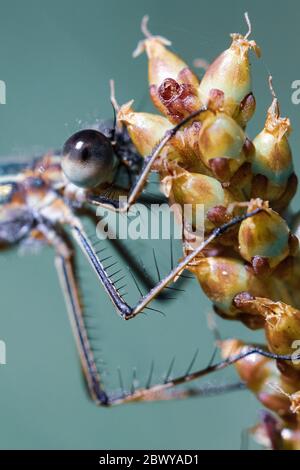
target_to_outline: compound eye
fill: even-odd
[[[115,164],[115,159],[111,143],[107,137],[101,133],[95,130],[82,130],[72,135],[65,143],[63,148],[62,167],[63,172],[70,182],[80,187],[87,188],[92,188],[102,183],[109,182],[113,176]]]

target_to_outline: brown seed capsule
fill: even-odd
[[[288,136],[291,128],[289,119],[280,117],[280,111],[278,102],[272,87],[273,101],[268,111],[264,129],[258,135],[254,140],[255,152],[252,162],[253,173],[258,176],[253,180],[252,197],[261,197],[273,203],[280,199],[287,186],[287,182],[293,173],[292,155],[288,140]]]
[[[203,78],[199,86],[200,99],[203,104],[208,104],[214,100],[215,90],[222,93],[224,97],[222,108],[224,112],[238,120],[240,117],[240,122],[243,126],[254,112],[255,106],[255,101],[251,94],[252,85],[251,81],[250,64],[248,54],[250,49],[254,50],[259,57],[261,51],[254,41],[249,41],[248,38],[251,32],[251,26],[245,37],[239,34],[231,34],[233,40],[230,48],[224,52],[210,65]]]
[[[167,49],[166,46],[172,44],[167,40],[159,36],[152,36],[147,27],[148,18],[144,17],[142,25],[142,30],[147,39],[140,42],[134,54],[135,57],[145,49],[149,60],[148,65],[148,71],[150,94],[153,102],[157,109],[170,119],[174,124],[201,107],[198,90],[199,82],[197,77],[182,59]]]
[[[262,293],[268,291],[268,286],[261,280],[257,279],[253,272],[246,267],[244,263],[236,259],[227,257],[210,257],[197,260],[197,265],[189,267],[190,269],[197,277],[205,294],[209,297],[220,312],[232,318],[238,318],[240,310],[233,303],[234,297],[239,293],[245,291],[251,292],[252,294],[260,292]]]

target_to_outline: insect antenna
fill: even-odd
[[[115,96],[115,85],[114,80],[111,79],[109,83],[110,85],[110,99],[113,110],[113,128],[112,128],[110,137],[113,143],[115,142],[116,131],[117,125],[117,114],[119,110],[120,109]]]

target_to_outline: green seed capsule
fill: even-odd
[[[272,103],[268,111],[265,127],[254,140],[255,152],[252,165],[253,173],[258,176],[253,181],[253,191],[252,193],[254,197],[261,197],[272,202],[277,201],[281,196],[286,188],[288,180],[293,172],[292,154],[287,137],[291,128],[289,119],[280,117],[280,112],[277,98],[274,98]],[[261,175],[265,177],[265,179],[261,178]]]
[[[204,175],[196,173],[191,173],[187,171],[180,169],[178,173],[171,176],[168,176],[163,180],[163,184],[166,188],[170,183],[170,188],[168,192],[171,201],[178,204],[183,207],[184,205],[189,204],[192,206],[192,219],[194,226],[196,223],[196,217],[200,205],[203,206],[205,221],[205,228],[208,229],[213,228],[214,225],[208,220],[207,215],[211,209],[217,206],[226,206],[228,203],[228,194],[224,190],[220,182],[214,178]]]
[[[135,112],[132,107],[133,101],[131,101],[123,105],[122,105],[118,113],[118,122],[125,124],[131,139],[140,154],[145,157],[150,155],[153,149],[164,136],[166,132],[172,128],[172,124],[165,118],[161,116],[149,113]]]
[[[257,55],[260,56],[260,50],[254,41],[249,41],[246,36],[244,37],[238,34],[232,34],[232,43],[229,49],[225,51],[210,65],[203,78],[199,86],[199,91],[200,99],[204,104],[208,104],[215,99],[216,91],[223,94],[223,102],[222,109],[228,114],[238,119],[244,101],[245,112],[243,112],[242,121],[243,125],[252,115],[255,108],[255,99],[247,100],[247,96],[251,96],[252,85],[249,59],[248,54],[250,49],[254,49]]]
[[[246,160],[243,149],[246,139],[246,135],[240,126],[229,116],[224,113],[210,114],[204,121],[199,134],[199,151],[202,159],[206,166],[211,169],[218,179],[225,181],[229,179]]]
[[[290,231],[285,221],[281,218],[279,214],[267,207],[267,204],[265,210],[248,219],[244,220],[240,226],[239,233],[239,250],[242,257],[249,262],[252,262],[255,258],[260,257],[267,261],[270,268],[274,268],[284,259],[289,255],[289,241]],[[255,202],[248,211],[255,209]]]

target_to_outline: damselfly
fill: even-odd
[[[294,361],[292,342],[300,331],[300,312],[287,304],[300,305],[297,286],[299,259],[297,238],[290,231],[282,215],[296,190],[297,182],[293,169],[287,136],[290,128],[289,120],[280,116],[278,101],[270,81],[273,98],[264,129],[252,143],[244,131],[256,108],[251,86],[248,53],[252,48],[259,55],[260,51],[255,42],[249,40],[251,25],[246,14],[249,29],[245,37],[234,33],[232,45],[209,67],[201,81],[181,59],[166,48],[169,43],[165,38],[151,35],[147,28],[147,18],[143,20],[142,29],[146,37],[138,46],[136,54],[146,49],[149,60],[150,94],[155,105],[166,117],[134,112],[131,102],[119,107],[111,83],[111,100],[114,112],[114,121],[91,129],[84,129],[71,136],[64,145],[62,152],[52,153],[35,159],[30,163],[2,163],[0,183],[0,240],[2,248],[16,244],[25,239],[42,241],[54,248],[56,266],[64,293],[81,362],[91,396],[97,404],[106,406],[137,401],[162,400],[194,396],[202,392],[195,388],[173,389],[234,363],[241,365],[239,371],[247,386],[257,394],[267,378],[270,365],[277,359],[280,366],[275,375],[285,396],[286,414],[297,413],[298,365]],[[102,385],[88,337],[79,295],[71,239],[80,247],[121,318],[128,321],[143,312],[155,298],[188,270],[195,274],[208,297],[213,301],[216,312],[225,318],[243,321],[250,328],[265,328],[269,346],[247,346],[236,340],[218,343],[226,359],[195,372],[189,371],[171,380],[168,373],[164,382],[116,394],[107,392]],[[183,229],[183,258],[133,306],[127,303],[118,289],[114,274],[109,274],[97,254],[80,220],[80,214],[93,214],[92,207],[102,207],[125,215],[132,205],[141,197],[151,171],[158,173],[162,191],[169,201],[182,208],[186,203],[192,205],[191,220],[185,220],[184,212],[179,212]],[[194,229],[198,204],[204,206],[205,239],[195,238]],[[275,446],[271,435],[275,427],[265,415],[262,425],[270,446]],[[257,363],[265,373],[257,384]],[[274,409],[277,391],[268,395]],[[283,380],[289,376],[289,389],[284,389]],[[286,331],[280,336],[279,325]],[[247,362],[247,356],[253,356],[251,363]],[[284,444],[284,432],[280,436]]]

